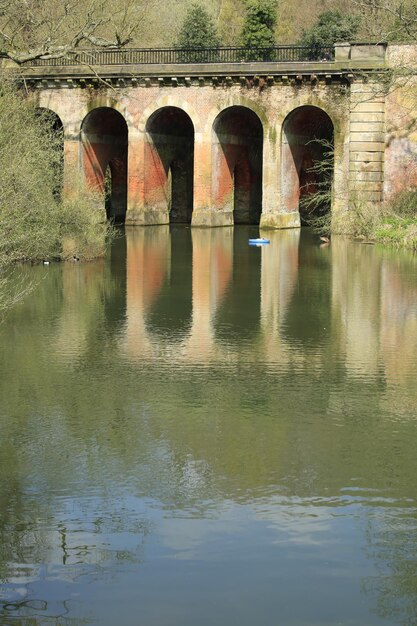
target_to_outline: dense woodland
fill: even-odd
[[[403,39],[415,35],[417,24],[417,0],[400,2],[385,0],[315,0],[286,0],[266,2],[245,2],[245,0],[213,0],[204,5],[209,11],[215,23],[220,40],[223,45],[240,45],[242,41],[242,33],[247,7],[252,5],[270,5],[276,12],[276,22],[274,28],[274,39],[277,44],[298,43],[303,35],[303,31],[308,31],[315,25],[320,14],[327,11],[338,11],[344,16],[357,16],[359,20],[357,39],[382,40]],[[140,37],[139,44],[145,46],[169,46],[174,42],[191,3],[183,0],[173,0],[153,9],[149,14],[149,20]]]
[[[140,47],[170,47],[178,44],[182,30],[194,9],[199,6],[206,14],[206,21],[215,32],[216,43],[227,46],[237,46],[248,42],[248,32],[266,37],[265,42],[281,44],[300,43],[313,31],[319,29],[321,37],[331,41],[335,36],[374,41],[415,41],[417,36],[417,0],[296,0],[213,0],[209,3],[200,3],[193,0],[87,0],[0,0],[0,49],[19,62],[41,55],[64,55],[75,48],[96,46],[113,47],[131,46]],[[198,30],[201,24],[196,20],[193,30]],[[339,31],[332,29],[335,22],[340,26]],[[256,46],[256,37],[249,42]]]

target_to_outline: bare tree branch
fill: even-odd
[[[134,36],[146,27],[146,12],[163,0],[140,0],[135,3],[131,0],[93,0],[87,6],[84,0],[55,0],[51,3],[46,0],[0,0],[0,49],[11,59],[19,65],[38,59],[59,58],[70,57],[84,47],[94,47],[100,49],[118,49],[128,45],[134,41]]]
[[[377,33],[381,40],[406,40],[414,42],[417,41],[417,0],[351,0],[353,6],[356,7],[363,16],[363,24],[373,38]]]

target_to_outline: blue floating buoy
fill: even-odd
[[[249,239],[249,245],[256,246],[260,246],[271,243],[270,242],[270,240],[265,238],[252,238],[254,239]]]

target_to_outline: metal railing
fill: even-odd
[[[155,49],[137,49],[133,48],[119,49],[102,49],[80,50],[60,58],[40,58],[29,62],[24,65],[36,66],[119,65],[209,63],[273,62],[278,63],[289,62],[334,61],[334,48],[331,44],[327,46],[279,46],[260,48],[238,47],[202,48],[184,49],[173,48]]]

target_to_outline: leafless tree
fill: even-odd
[[[41,58],[62,58],[75,53],[82,48],[95,48],[118,49],[133,43],[146,27],[148,13],[161,0],[87,0],[52,0],[0,0],[0,49],[8,57],[19,64]]]
[[[351,6],[363,16],[362,23],[364,34],[370,36],[372,40],[378,39],[382,41],[398,41],[414,43],[417,42],[417,0],[351,0]]]

